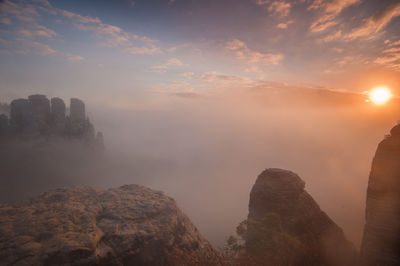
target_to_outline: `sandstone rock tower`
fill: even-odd
[[[0,140],[11,137],[23,137],[24,139],[58,137],[63,137],[67,138],[80,139],[101,149],[104,149],[103,136],[100,131],[96,138],[96,133],[93,125],[86,116],[85,107],[84,102],[73,97],[70,102],[70,114],[67,115],[65,102],[61,99],[56,97],[50,100],[44,95],[36,94],[28,96],[28,99],[16,99],[11,102],[10,115],[10,120],[5,114],[1,114],[0,121]]]
[[[263,171],[258,177],[251,191],[250,198],[248,219],[262,222],[263,217],[270,214],[280,217],[283,231],[290,236],[299,240],[303,248],[301,252],[303,259],[294,265],[344,265],[353,266],[357,264],[357,254],[354,247],[346,238],[341,228],[324,212],[320,208],[314,200],[305,190],[305,182],[296,174],[290,171],[272,168]],[[295,253],[299,251],[294,250]]]
[[[388,136],[379,144],[373,161],[368,184],[366,208],[366,223],[364,229],[364,233],[361,250],[362,259],[366,265],[382,265],[389,266],[400,265],[400,124],[393,128]]]

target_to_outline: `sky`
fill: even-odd
[[[251,88],[265,81],[292,85],[325,88],[346,91],[363,92],[375,86],[388,86],[396,93],[400,93],[400,17],[400,3],[395,0],[372,1],[362,0],[307,0],[285,1],[261,0],[203,0],[170,0],[70,1],[50,0],[14,1],[7,0],[0,3],[0,99],[6,101],[33,93],[40,93],[68,98],[72,94],[95,103],[112,105],[127,109],[147,109],[158,108],[173,97],[181,96],[187,98],[215,94],[224,88],[233,86]]]
[[[87,113],[97,129],[104,132],[107,154],[113,157],[110,170],[95,171],[95,178],[72,174],[72,180],[30,180],[16,184],[24,196],[31,196],[54,187],[69,185],[93,185],[102,189],[130,183],[136,183],[162,190],[172,197],[200,230],[215,245],[221,247],[226,237],[234,232],[238,223],[246,218],[250,190],[258,174],[266,168],[277,167],[294,171],[305,180],[307,190],[327,213],[342,227],[350,240],[359,246],[364,220],[365,196],[371,163],[377,145],[399,118],[399,100],[380,106],[367,102],[364,93],[377,86],[387,86],[395,96],[400,94],[400,2],[393,0],[368,1],[364,0],[286,0],[146,0],[80,1],[42,0],[22,1],[0,0],[0,103],[38,93],[62,98],[68,103],[68,98],[80,98],[85,102]]]

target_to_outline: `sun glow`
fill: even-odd
[[[372,102],[376,104],[381,105],[385,104],[392,96],[391,92],[388,88],[384,87],[376,87],[369,93],[369,97]]]

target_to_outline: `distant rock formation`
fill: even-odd
[[[299,252],[298,256],[303,257],[293,265],[344,265],[353,266],[357,264],[357,253],[355,248],[346,238],[341,228],[334,223],[305,190],[305,182],[296,174],[290,171],[272,168],[264,171],[259,175],[251,191],[250,198],[248,220],[262,222],[266,215],[274,215],[280,219],[283,232],[296,239],[301,243],[302,248],[301,252],[294,250],[291,252]],[[251,245],[251,241],[255,241],[258,239],[247,239],[246,245]],[[296,257],[296,254],[282,254],[282,256],[289,256]]]
[[[0,262],[5,265],[140,265],[220,265],[221,259],[220,255],[198,231],[188,218],[177,206],[174,200],[161,192],[152,190],[138,185],[127,185],[119,188],[102,191],[91,188],[72,188],[60,189],[46,193],[31,200],[17,205],[0,205]]]
[[[368,184],[366,207],[366,223],[364,229],[364,233],[361,250],[361,255],[366,265],[382,265],[389,266],[400,265],[400,125],[397,125],[391,130],[389,135],[379,144],[373,161]]]
[[[70,113],[67,117],[66,110],[66,106],[64,102],[61,98],[52,98],[50,102],[45,95],[31,95],[26,99],[17,99],[12,101],[10,107],[10,119],[3,114],[0,118],[0,136],[6,136],[10,137],[21,136],[25,138],[29,138],[57,136],[82,139],[90,143],[99,144],[99,147],[104,147],[103,138],[103,134],[97,134],[98,138],[96,136],[94,127],[86,116],[84,102],[76,98],[72,98],[70,104]]]
[[[70,117],[71,121],[81,121],[86,119],[85,110],[85,106],[83,102],[83,101],[80,100],[75,98],[71,98],[70,105]]]

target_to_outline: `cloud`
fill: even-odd
[[[282,29],[287,29],[290,24],[294,23],[294,22],[293,20],[289,20],[291,21],[288,21],[284,23],[279,23],[277,26],[277,28]]]
[[[235,57],[240,60],[242,60],[248,63],[262,63],[267,64],[278,65],[283,58],[284,58],[283,54],[262,53],[251,49],[247,47],[247,46],[243,41],[236,39],[235,39],[231,41],[227,43],[226,42],[225,49],[227,50],[234,53]]]
[[[267,5],[268,5],[268,11],[273,14],[276,15],[286,17],[290,12],[291,8],[291,4],[287,2],[281,1],[272,1],[272,2],[269,0],[257,0],[255,3],[260,6]]]
[[[253,81],[252,79],[245,77],[235,76],[229,75],[225,75],[221,73],[214,71],[209,71],[198,75],[197,78],[202,81],[208,83],[212,83],[217,86],[220,87],[240,86],[244,86],[252,83]]]
[[[36,41],[24,39],[17,39],[18,42],[23,45],[24,49],[22,53],[22,54],[26,54],[27,50],[31,50],[35,53],[44,56],[53,56],[62,57],[66,59],[67,61],[72,62],[83,61],[84,57],[60,51],[53,48],[48,44],[43,43]]]
[[[322,32],[333,26],[338,25],[337,17],[344,9],[350,6],[357,4],[361,2],[361,0],[314,0],[308,8],[310,10],[319,10],[323,13],[315,20],[314,20],[310,26],[310,32]]]
[[[196,74],[193,72],[184,72],[178,75],[180,75],[180,76],[190,79],[191,78]]]
[[[0,8],[4,16],[0,19],[4,23],[10,22],[8,16],[12,16],[25,23],[24,28],[19,30],[18,34],[28,37],[40,37],[51,38],[57,35],[55,32],[37,23],[40,16],[37,10],[40,10],[56,16],[65,18],[72,22],[77,29],[85,31],[89,31],[99,38],[105,40],[104,44],[109,46],[118,47],[131,54],[152,54],[161,53],[160,49],[156,45],[156,41],[144,36],[141,36],[127,32],[116,26],[104,23],[97,17],[85,16],[65,10],[54,7],[46,0],[33,0],[33,3],[39,4],[36,7],[32,5],[21,2],[15,3],[8,0],[0,3]]]
[[[291,4],[289,3],[284,2],[280,1],[274,1],[269,5],[268,10],[269,11],[274,14],[279,15],[284,17],[288,15],[290,11],[291,7]]]
[[[44,26],[40,25],[34,25],[32,29],[20,29],[15,32],[18,34],[27,37],[31,38],[37,37],[52,38],[56,36],[57,34],[56,32]]]
[[[0,23],[4,24],[9,25],[11,24],[11,20],[10,19],[6,17],[2,17],[1,19],[0,17]]]
[[[65,10],[57,9],[58,13],[65,17],[74,21],[78,23],[83,23],[85,24],[90,23],[97,24],[101,24],[101,20],[99,18],[95,17],[95,18],[87,16],[83,16],[75,13],[70,12]]]
[[[158,65],[154,66],[151,68],[153,72],[164,73],[170,68],[172,67],[176,67],[185,66],[185,65],[182,61],[177,58],[170,58],[166,63],[162,65]]]
[[[400,41],[390,42],[391,41],[386,42],[385,40],[385,44],[388,46],[382,51],[382,54],[374,60],[374,63],[381,65],[382,65],[388,68],[396,71],[400,71]]]
[[[322,39],[324,42],[328,42],[339,39],[342,37],[342,31],[340,30],[338,30],[326,36]]]
[[[105,44],[109,46],[117,47],[121,47],[126,52],[132,54],[145,54],[149,55],[156,54],[161,52],[160,48],[155,45],[156,41],[149,38],[145,36],[141,36],[134,34],[129,33],[116,26],[108,24],[103,23],[100,19],[96,17],[84,16],[67,11],[63,10],[59,10],[59,13],[65,17],[73,21],[75,27],[81,30],[86,31],[90,31],[94,34],[99,38],[105,39]],[[136,44],[139,41],[141,45]]]
[[[39,16],[34,6],[29,4],[19,4],[12,2],[8,0],[4,0],[6,1],[0,2],[0,9],[2,13],[2,15],[7,19],[5,20],[10,22],[5,24],[11,24],[10,19],[6,16],[12,16],[21,21],[30,22],[36,22],[36,21]]]
[[[352,40],[363,37],[369,38],[373,38],[375,34],[382,30],[386,26],[389,24],[392,19],[400,15],[400,2],[398,2],[387,6],[380,10],[375,14],[371,17],[366,20],[360,27],[356,28],[350,33],[346,35],[346,39]]]
[[[400,45],[400,40],[393,42],[389,44],[389,46],[393,46]]]

